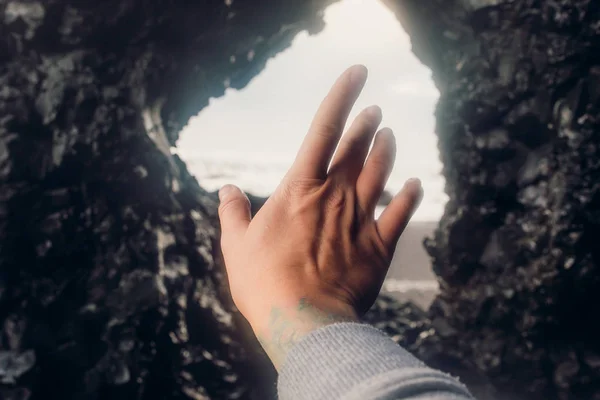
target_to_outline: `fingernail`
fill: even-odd
[[[409,178],[405,183],[405,187],[408,186],[414,186],[420,188],[422,184],[419,178]]]
[[[366,67],[363,65],[357,65],[352,68],[350,76],[350,80],[353,82],[361,82],[365,80],[368,72]]]
[[[385,127],[380,130],[379,135],[391,137],[393,139],[395,139],[392,129],[388,127]]]
[[[235,191],[235,187],[232,185],[229,184],[224,186],[219,190],[219,200],[222,201],[234,191]]]
[[[366,113],[371,117],[381,119],[382,113],[382,112],[381,108],[377,105],[372,105],[368,107],[367,106]]]

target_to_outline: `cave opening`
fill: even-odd
[[[268,398],[254,382],[273,382],[259,366],[268,363],[229,297],[218,244],[217,197],[201,188],[180,159],[169,152],[184,125],[190,123],[178,147],[203,187],[214,190],[227,180],[257,194],[268,195],[289,165],[318,103],[335,77],[351,63],[367,64],[372,76],[357,109],[379,102],[401,142],[396,168],[388,189],[393,192],[406,176],[424,177],[427,196],[414,222],[435,222],[445,209],[427,249],[433,262],[401,266],[405,273],[430,273],[433,263],[441,290],[429,312],[382,295],[365,318],[425,362],[462,378],[478,398],[600,399],[598,318],[591,318],[600,283],[598,247],[600,160],[600,7],[592,0],[549,2],[518,0],[362,0],[186,2],[135,0],[113,2],[25,1],[0,2],[0,215],[0,297],[1,339],[0,397],[36,400],[42,398],[180,399],[199,398]],[[436,284],[416,274],[396,277],[398,291]],[[413,57],[408,38],[398,25],[409,33],[416,56],[433,71],[434,87],[429,79],[430,72]],[[236,175],[222,168],[229,154],[230,164],[242,163]],[[442,178],[435,143],[438,139],[445,183]],[[406,250],[423,248],[416,242]]]
[[[382,126],[389,126],[394,130],[399,143],[396,164],[386,188],[387,193],[394,193],[400,189],[406,179],[416,176],[422,179],[425,192],[423,203],[402,239],[384,289],[404,299],[409,299],[427,306],[437,288],[428,257],[420,242],[434,230],[443,212],[446,198],[435,132],[434,107],[440,95],[431,78],[431,71],[418,60],[412,51],[410,39],[390,10],[379,1],[359,0],[343,0],[328,7],[324,12],[325,29],[313,37],[305,31],[298,34],[289,48],[267,62],[265,69],[242,90],[226,89],[224,97],[210,99],[209,105],[190,121],[180,135],[176,150],[205,189],[215,191],[224,184],[232,182],[253,195],[267,196],[273,191],[291,164],[317,106],[339,73],[352,64],[363,63],[371,70],[368,83],[353,111],[350,120],[362,109],[372,104],[381,105],[384,115]],[[229,62],[236,63],[233,55]]]

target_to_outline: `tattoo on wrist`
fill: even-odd
[[[323,326],[339,322],[350,322],[355,320],[350,317],[322,311],[309,302],[306,298],[302,298],[294,309],[287,310],[277,307],[273,307],[270,314],[266,331],[257,335],[259,341],[271,359],[277,369],[281,366],[289,350],[305,336],[312,331]]]

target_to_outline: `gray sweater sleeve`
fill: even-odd
[[[405,400],[474,400],[467,389],[453,377],[439,371],[428,368],[420,361],[399,346],[383,333],[370,325],[354,323],[337,323],[319,329],[306,336],[290,350],[280,372],[278,383],[279,400]]]

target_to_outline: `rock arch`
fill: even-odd
[[[322,25],[321,12],[331,1],[209,1],[132,0],[93,2],[2,0],[0,6],[0,273],[1,358],[13,366],[0,369],[0,392],[4,398],[37,399],[42,397],[140,399],[264,398],[266,392],[250,383],[272,379],[272,371],[255,367],[264,362],[228,299],[217,257],[216,199],[203,190],[169,149],[187,120],[228,87],[241,88],[303,28],[316,33]],[[533,0],[384,0],[412,37],[415,53],[431,68],[442,95],[437,110],[437,133],[450,202],[434,238],[426,242],[443,290],[427,316],[413,309],[379,304],[370,317],[385,329],[405,332],[399,340],[425,359],[451,368],[458,359],[489,376],[497,385],[549,399],[600,399],[597,303],[600,291],[598,236],[600,220],[599,126],[600,92],[600,7],[590,0],[541,2]],[[416,322],[412,331],[398,323],[404,315]]]

